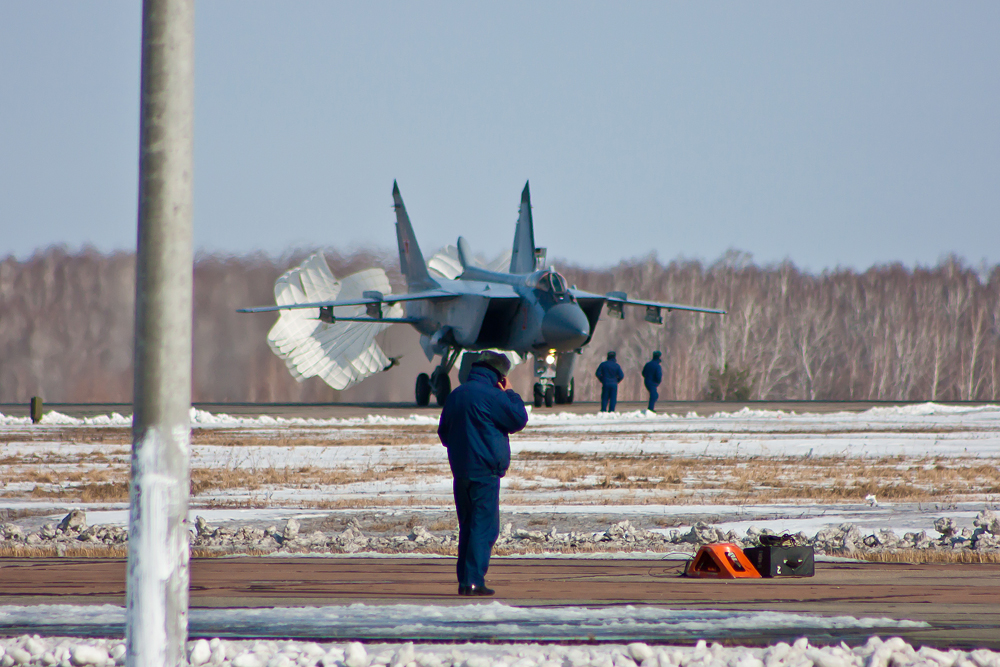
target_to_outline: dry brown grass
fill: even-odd
[[[129,500],[129,491],[130,485],[126,482],[113,482],[101,484],[88,484],[81,487],[80,498],[82,502],[92,503],[101,502],[124,502]]]
[[[127,546],[118,546],[68,545],[62,557],[73,558],[98,559],[114,559],[119,558],[123,559],[127,557]],[[0,549],[0,558],[43,558],[58,557],[59,554],[55,545],[27,546],[18,546],[2,545]]]
[[[588,543],[575,546],[541,543],[536,544],[520,544],[515,547],[498,547],[494,548],[494,554],[500,556],[510,555],[551,553],[568,554],[601,553],[633,553],[628,551],[624,551],[619,547],[611,546],[607,543]],[[659,554],[687,552],[676,545],[666,544],[668,545],[655,545],[648,548],[649,552]],[[695,556],[692,551],[691,556]]]
[[[70,486],[60,486],[50,483],[45,487],[37,485],[29,492],[29,496],[33,498],[60,499],[78,499],[83,502],[91,503],[106,502],[123,502],[129,500],[129,482],[109,482],[107,483],[92,483]]]
[[[104,444],[131,445],[131,428],[103,427],[99,429],[74,427],[37,429],[28,427],[22,430],[6,429],[0,433],[0,442],[70,442],[80,444]]]
[[[55,546],[5,546],[0,546],[0,558],[53,558],[58,557],[80,559],[127,559],[127,546],[83,546],[69,545],[64,553],[60,556]],[[190,558],[215,558],[235,553],[252,556],[265,555],[272,552],[254,549],[240,551],[197,547],[191,549]]]
[[[235,468],[196,468],[191,471],[191,495],[202,495],[212,491],[238,489],[253,491],[274,487],[306,489],[325,487],[345,486],[351,484],[377,481],[417,479],[427,475],[446,475],[446,469],[442,466],[369,466],[364,468],[350,467],[332,469],[312,466],[293,467],[265,467],[253,469]]]
[[[384,427],[369,430],[351,427],[340,430],[325,428],[312,433],[298,429],[273,435],[244,430],[229,430],[217,429],[192,431],[192,445],[199,446],[244,447],[280,447],[321,446],[325,447],[356,446],[396,447],[418,444],[437,443],[436,430],[429,427],[418,427],[419,431],[401,427],[387,432]]]
[[[1000,552],[985,552],[938,550],[899,550],[892,552],[853,553],[838,554],[870,562],[910,564],[937,563],[993,564],[1000,563]],[[598,553],[621,553],[619,548],[602,543],[573,546],[539,543],[496,548],[493,553],[497,556],[552,553],[569,554]],[[127,546],[68,545],[61,557],[81,559],[127,559]],[[0,546],[0,558],[51,558],[60,557],[55,546],[5,546]],[[233,554],[256,556],[274,554],[274,550],[248,549],[236,549],[225,547],[196,547],[191,550],[191,558],[216,558]],[[453,545],[424,545],[411,553],[455,556],[457,548]],[[648,550],[652,553],[677,553],[681,550],[675,545],[655,545]]]
[[[60,499],[64,498],[71,497],[69,493],[64,489],[58,487],[54,488],[45,488],[37,485],[30,491],[29,496],[32,498],[44,498],[42,499],[56,498]]]
[[[972,563],[993,564],[1000,563],[1000,552],[996,551],[988,552],[981,552],[966,550],[943,550],[929,549],[927,550],[903,550],[879,552],[851,553],[846,555],[871,562],[888,563],[907,563],[911,564],[930,563]]]
[[[376,465],[364,467],[325,468],[316,466],[236,468],[232,467],[210,468],[196,468],[191,471],[191,496],[204,496],[213,492],[234,490],[254,493],[277,489],[315,489],[378,481],[405,481],[448,474],[446,464],[435,466],[390,466]],[[15,494],[6,490],[1,495],[8,497],[26,495],[32,498],[78,499],[84,502],[119,502],[128,500],[128,482],[130,470],[128,464],[81,470],[52,468],[49,463],[35,465],[19,460],[20,466],[6,469],[4,483],[33,483],[30,491]]]
[[[243,499],[224,498],[218,499],[210,499],[206,502],[198,503],[197,507],[207,509],[261,509],[275,506],[269,499],[261,497],[252,497]]]
[[[431,443],[437,444],[436,427],[418,425],[394,426],[390,430],[383,426],[368,426],[337,428],[323,427],[297,427],[293,429],[277,428],[277,433],[261,433],[259,429],[191,429],[191,445],[203,445],[238,447],[344,446],[381,446],[390,447]],[[131,429],[112,427],[92,428],[67,427],[41,429],[5,430],[0,433],[0,443],[13,442],[66,442],[76,444],[124,445],[123,455],[128,456],[132,440]]]
[[[293,506],[310,509],[358,509],[392,507],[424,507],[428,505],[440,505],[440,498],[423,495],[417,496],[408,494],[403,496],[355,496],[317,500],[296,501]]]
[[[734,505],[766,503],[828,503],[861,502],[868,495],[895,502],[959,502],[1000,495],[1000,468],[995,461],[978,458],[894,457],[792,457],[666,455],[527,451],[516,456],[505,487],[508,495],[528,504],[545,502],[623,504],[692,504],[708,502]],[[273,452],[301,446],[334,447],[349,445],[383,449],[419,443],[437,443],[432,425],[395,427],[305,428],[267,430],[195,429],[192,434],[194,445],[227,447],[235,452],[227,463],[191,470],[192,495],[217,507],[261,507],[270,505],[271,493],[279,489],[311,491],[336,488],[338,497],[330,500],[287,501],[304,507],[329,508],[378,507],[450,502],[450,493],[411,495],[401,493],[347,497],[358,483],[387,482],[402,484],[450,476],[442,453],[440,462],[415,465],[359,464],[357,459],[336,463],[295,467],[249,466],[256,448]],[[125,502],[130,464],[128,447],[116,445],[111,450],[73,453],[72,448],[36,455],[0,458],[7,484],[24,484],[29,490],[4,488],[0,492],[3,497],[78,499],[88,502]],[[82,442],[114,442],[131,437],[128,429],[65,429],[6,433],[14,439]],[[651,434],[602,432],[552,434],[553,438],[611,439],[634,444]],[[673,439],[707,444],[734,438],[740,434],[685,434],[671,434]],[[222,492],[244,495],[238,500],[216,497]]]
[[[368,531],[373,532],[380,533],[395,532],[405,525],[407,521],[395,520],[384,520],[380,521],[373,521],[368,526]]]
[[[27,466],[94,465],[130,464],[129,453],[127,450],[123,452],[85,451],[66,453],[47,452],[43,454],[34,453],[0,458],[0,465],[9,466]]]
[[[600,455],[529,453],[518,458],[511,475],[518,481],[509,487],[512,491],[538,490],[543,480],[558,481],[564,490],[586,495],[588,491],[626,490],[651,492],[663,502],[675,503],[691,496],[723,503],[740,504],[808,500],[814,502],[859,502],[870,494],[885,500],[916,502],[948,502],[1000,492],[1000,469],[979,459],[948,459],[885,457],[877,459],[834,457],[682,457],[604,454]],[[559,492],[549,486],[546,491]]]
[[[809,437],[837,437],[870,434],[905,434],[910,435],[933,434],[982,433],[985,428],[977,425],[911,424],[859,422],[853,425],[841,425],[836,428],[827,425],[816,427],[809,426],[791,427],[786,421],[759,421],[751,425],[732,423],[723,426],[716,422],[699,423],[693,422],[684,423],[677,431],[660,431],[655,433],[639,430],[626,431],[609,428],[602,431],[600,426],[594,425],[584,431],[568,429],[562,423],[530,425],[523,431],[512,436],[512,440],[527,437],[558,441],[637,441],[641,443],[666,434],[673,440],[680,442],[699,442],[710,446],[716,443],[723,444],[733,440],[758,439],[762,436],[772,436],[776,438]]]

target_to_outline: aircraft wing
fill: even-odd
[[[635,299],[629,299],[624,292],[611,292],[605,295],[591,293],[572,288],[571,293],[577,300],[588,301],[598,300],[617,305],[621,307],[626,305],[635,306],[643,306],[649,308],[662,308],[668,311],[676,310],[683,311],[702,312],[722,315],[727,314],[725,310],[643,300]]]
[[[461,296],[461,294],[440,289],[433,289],[424,291],[394,295],[383,295],[379,293],[373,293],[358,299],[335,300],[311,302],[237,309],[237,312],[248,313],[270,312],[293,309],[324,308],[332,308],[344,306],[358,306],[372,304],[391,303],[419,300],[433,300],[453,298]],[[398,321],[406,322],[412,320],[405,318],[397,318]]]

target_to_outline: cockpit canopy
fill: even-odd
[[[529,275],[526,280],[526,284],[528,287],[553,294],[557,296],[564,295],[568,292],[567,283],[564,277],[557,272],[551,269],[546,269],[541,271],[537,271]]]

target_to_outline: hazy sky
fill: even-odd
[[[259,249],[278,254],[294,246],[395,247],[391,185],[397,179],[425,254],[465,234],[475,249],[491,256],[511,245],[521,189],[530,178],[538,245],[580,264],[605,265],[654,251],[662,260],[684,255],[713,261],[730,247],[749,251],[759,263],[789,259],[809,270],[897,261],[930,264],[952,251],[974,263],[1000,260],[1000,2],[673,3],[215,2],[199,0],[196,11],[195,240],[198,249],[238,253]],[[24,256],[51,244],[118,249],[134,248],[137,186],[140,2],[4,2],[0,8],[0,255]]]

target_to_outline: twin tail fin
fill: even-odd
[[[400,265],[400,269],[407,282],[409,292],[423,291],[438,288],[439,284],[428,274],[427,266],[414,233],[397,184],[394,180],[393,191],[394,208],[396,215],[396,227]]]

